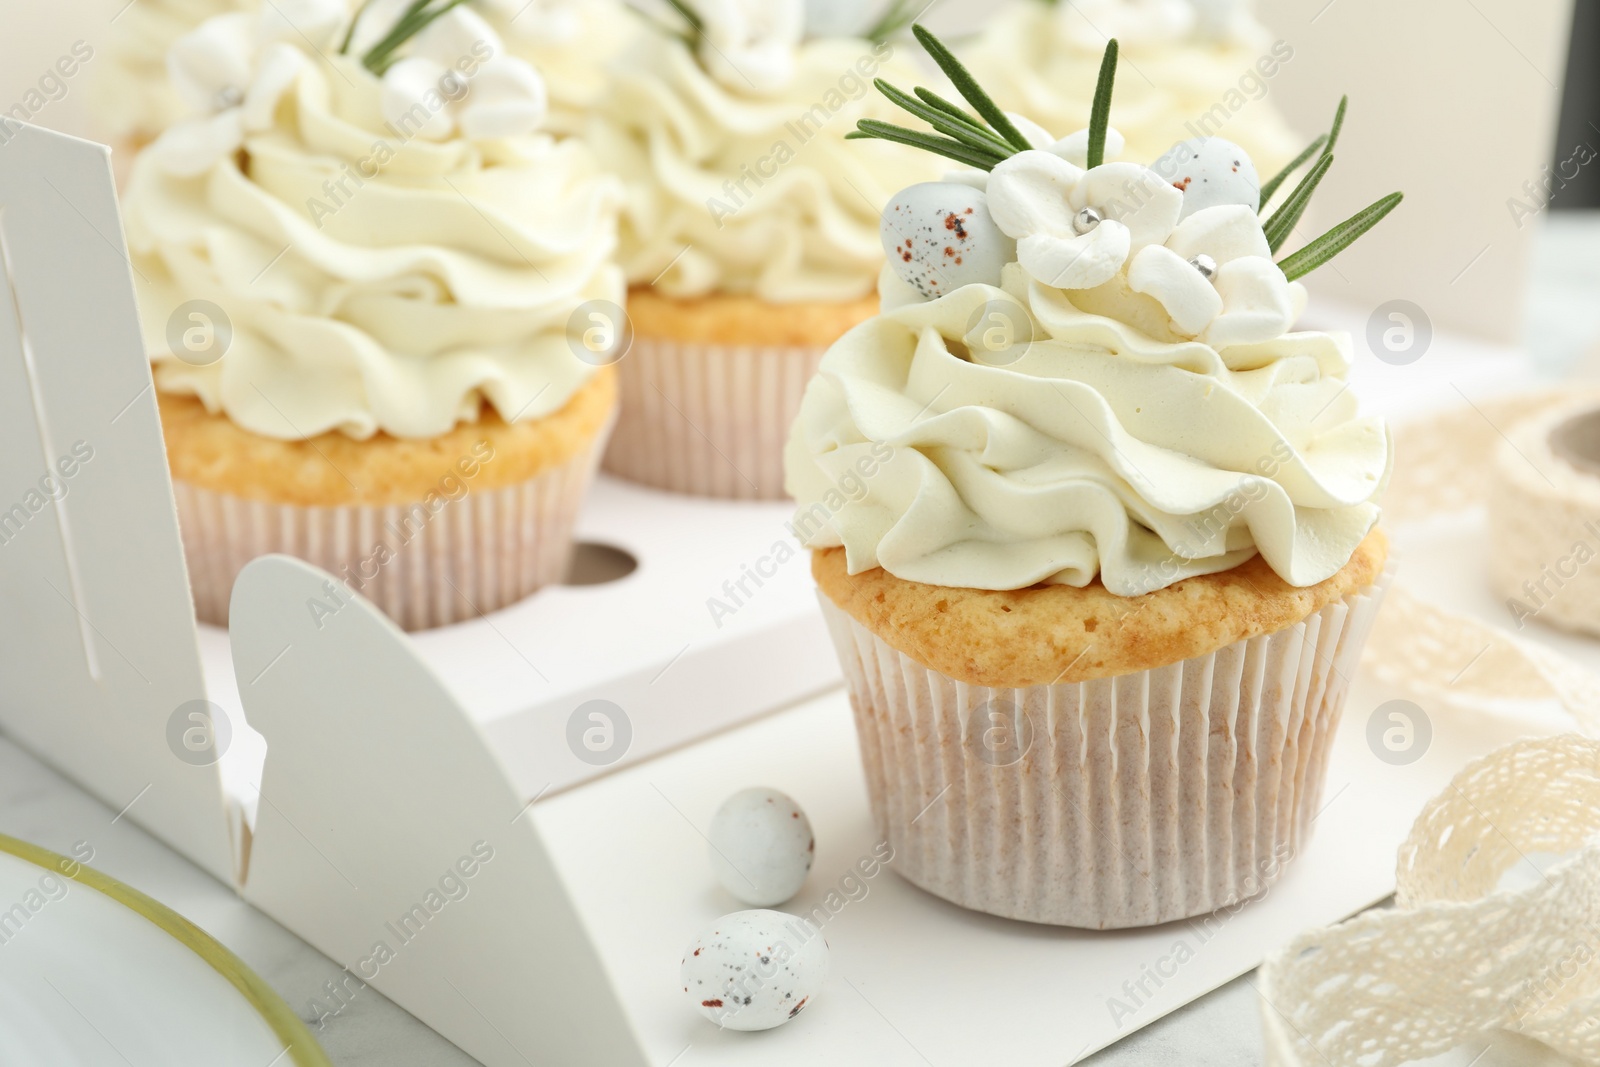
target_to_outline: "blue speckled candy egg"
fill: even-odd
[[[798,803],[778,790],[755,786],[737,793],[725,800],[712,819],[707,836],[710,863],[720,884],[740,902],[757,907],[771,907],[789,900],[801,889],[815,856],[815,842],[811,824]]]
[[[1253,210],[1259,210],[1260,180],[1252,160],[1239,146],[1220,138],[1212,137],[1178,142],[1152,166],[1160,175],[1182,191],[1184,197],[1180,220],[1202,209],[1225,205],[1244,205]]]
[[[721,1027],[741,1031],[765,1030],[781,1025],[809,1006],[819,992],[828,972],[829,949],[821,932],[806,919],[766,909],[737,912],[718,919],[688,946],[681,965],[681,984],[685,995],[703,1015]]]
[[[916,184],[899,192],[884,209],[880,227],[881,240],[888,260],[900,278],[927,299],[937,298],[969,284],[999,285],[1002,267],[1016,259],[1016,243],[998,229],[988,210],[984,191],[967,184],[949,181]]]

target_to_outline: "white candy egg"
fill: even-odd
[[[679,974],[685,994],[700,1012],[723,1028],[742,1031],[767,1030],[787,1022],[808,1006],[820,990],[828,971],[829,949],[821,932],[805,918],[768,910],[749,910],[721,917],[688,946]]]
[[[773,906],[793,898],[804,882],[814,860],[814,836],[808,818],[796,802],[781,791],[756,786],[732,795],[722,804],[712,819],[708,835],[710,861],[717,878],[724,888],[741,902],[759,907]]]
[[[1220,138],[1211,137],[1178,142],[1152,166],[1160,175],[1182,191],[1184,197],[1180,220],[1206,208],[1225,205],[1244,205],[1253,210],[1259,210],[1260,180],[1251,158],[1237,145]]]
[[[966,183],[946,181],[916,184],[899,192],[884,209],[880,229],[883,248],[894,271],[926,299],[935,299],[969,284],[999,285],[1002,267],[1016,259],[1016,242],[999,231],[988,210],[985,192]]]

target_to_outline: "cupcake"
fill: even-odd
[[[210,102],[186,96],[193,86],[168,79],[167,56],[172,44],[213,16],[250,9],[250,0],[141,0],[126,7],[112,23],[105,59],[98,65],[91,86],[91,106],[112,143],[119,178],[124,178],[135,154],[169,126],[187,116],[192,108],[207,108]]]
[[[408,22],[391,22],[375,4],[352,30],[342,1],[301,3],[287,28],[278,7],[213,19],[174,46],[173,74],[212,84],[216,109],[173,126],[138,158],[126,199],[127,227],[197,609],[202,620],[223,624],[234,577],[253,556],[283,551],[324,567],[410,629],[441,625],[504,607],[563,576],[576,512],[602,452],[617,406],[615,374],[568,334],[587,306],[616,306],[626,289],[613,258],[621,189],[580,141],[541,132],[546,89],[533,67],[508,55],[492,28],[468,9],[440,3]],[[343,593],[333,588],[324,610],[336,610]]]
[[[1273,37],[1255,20],[1248,0],[1020,0],[995,14],[962,57],[996,102],[1051,130],[1086,128],[1099,58],[1108,35],[1117,38],[1127,63],[1139,72],[1121,85],[1117,125],[1126,138],[1126,159],[1150,161],[1178,141],[1220,136],[1244,148],[1257,165],[1275,169],[1287,163],[1304,144],[1288,127],[1269,95],[1272,80],[1293,61],[1294,47]]]
[[[627,479],[678,492],[730,498],[771,499],[782,497],[782,449],[802,391],[827,345],[877,310],[874,286],[883,260],[877,232],[880,207],[895,188],[939,174],[927,157],[899,146],[845,144],[859,118],[888,115],[892,108],[872,87],[873,78],[915,76],[904,46],[888,39],[894,19],[863,27],[857,36],[807,36],[802,0],[682,0],[683,20],[650,24],[621,59],[590,136],[599,154],[628,182],[628,203],[621,225],[621,258],[630,282],[631,349],[619,365],[622,415],[604,465]]]
[[[791,531],[812,550],[812,568],[854,708],[874,817],[910,881],[961,906],[1022,920],[1098,929],[1154,924],[1232,906],[1266,889],[1303,845],[1312,825],[1342,704],[1387,579],[1387,542],[1377,524],[1393,448],[1384,424],[1360,417],[1347,385],[1352,343],[1346,335],[1293,331],[1306,296],[1297,279],[1362,234],[1399,200],[1396,193],[1287,258],[1273,258],[1327,167],[1320,158],[1267,219],[1243,151],[1163,158],[1181,180],[1140,164],[1103,162],[1119,134],[1105,125],[1117,42],[1108,49],[1091,128],[1035,148],[932,35],[916,31],[972,105],[932,104],[913,112],[935,128],[922,143],[974,167],[900,193],[884,212],[885,243],[906,249],[883,273],[884,310],[833,345],[807,390],[786,451],[788,486],[799,506]],[[863,123],[872,137],[905,132]]]

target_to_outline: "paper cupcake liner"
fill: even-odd
[[[565,577],[572,550],[572,530],[604,446],[609,427],[576,456],[524,482],[494,489],[474,490],[431,511],[425,503],[372,506],[308,507],[242,498],[174,479],[175,500],[197,616],[204,622],[226,627],[232,588],[240,570],[263,554],[286,553],[321,567],[367,598],[409,632],[451,624],[504,608]]]
[[[604,462],[605,470],[632,481],[679,493],[720,498],[784,500],[783,450],[807,385],[827,348],[823,346],[790,347],[714,345],[639,337],[619,365],[621,416]]]
[[[1152,925],[1236,906],[1270,887],[1310,834],[1343,704],[1390,574],[1284,631],[1240,641],[1204,656],[1129,675],[1069,684],[1003,689],[970,685],[934,672],[894,649],[821,595],[820,599],[851,694],[874,818],[895,852],[895,870],[921,888],[966,908],[1038,923],[1098,929]]]

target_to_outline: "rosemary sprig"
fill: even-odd
[[[1112,94],[1119,49],[1117,39],[1111,38],[1108,43],[1103,56],[1091,109],[1086,157],[1086,168],[1092,169],[1102,165],[1109,120]]]
[[[1278,262],[1280,268],[1290,281],[1304,276],[1332,259],[1371,229],[1403,200],[1403,193],[1396,192],[1382,198],[1317,238],[1296,252]]]
[[[998,153],[1003,158],[1012,151],[1009,145],[992,132],[963,116],[959,117],[942,108],[927,103],[907,94],[880,78],[874,80],[874,84],[883,95],[901,108],[922,119],[936,130],[972,147]]]
[[[1330,169],[1334,159],[1331,154],[1323,154],[1312,168],[1291,193],[1280,208],[1263,224],[1263,232],[1271,251],[1276,252],[1288,238],[1304,213],[1317,186]]]
[[[915,20],[919,13],[915,8],[919,0],[895,0],[875,25],[864,34],[865,38],[876,44],[881,44],[902,31]]]
[[[338,50],[338,54],[347,54],[355,34],[357,27],[374,0],[362,0],[349,25]]]
[[[1003,139],[1015,147],[1017,151],[1026,151],[1033,147],[948,48],[921,24],[914,24],[912,28],[915,37],[971,106]]]
[[[983,170],[991,170],[1006,157],[952,139],[939,137],[872,119],[859,120],[857,130],[846,133],[846,139],[882,139],[926,150]]]
[[[1325,155],[1333,152],[1342,128],[1348,104],[1348,94],[1341,97],[1324,149]]]
[[[366,53],[362,60],[363,65],[371,72],[380,76],[395,62],[398,49],[432,23],[467,0],[442,0],[434,7],[434,0],[414,0],[388,34]]]
[[[683,18],[690,28],[693,34],[698,35],[703,32],[704,24],[700,15],[682,0],[665,0],[669,5]]]
[[[1327,135],[1321,134],[1287,165],[1261,187],[1258,201],[1260,209],[1264,209],[1278,189],[1288,177],[1302,166],[1322,149],[1327,140]]]

